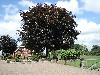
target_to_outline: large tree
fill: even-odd
[[[80,32],[74,28],[78,26],[77,25],[75,21],[74,22],[74,18],[77,16],[72,15],[72,12],[70,11],[68,11],[64,8],[58,7],[55,5],[50,4],[52,5],[43,4],[45,5],[39,4],[37,4],[37,5],[31,8],[29,6],[29,11],[26,12],[21,10],[20,15],[22,18],[23,23],[21,27],[22,31],[19,31],[19,34],[21,39],[24,43],[26,47],[26,48],[30,48],[30,49],[35,51],[36,52],[40,52],[43,47],[47,47],[45,48],[53,50],[64,49],[68,49],[73,43],[74,45],[74,40],[78,38],[75,36],[79,35]]]
[[[75,44],[71,46],[71,49],[79,50],[83,55],[89,55],[89,52],[87,46],[82,44],[81,45],[79,44]]]
[[[0,36],[0,44],[3,55],[5,52],[5,54],[9,53],[10,54],[14,54],[12,53],[16,50],[17,46],[17,41],[8,35],[4,35]]]
[[[96,45],[93,45],[91,51],[92,56],[93,55],[98,55],[96,56],[100,55],[100,46]]]

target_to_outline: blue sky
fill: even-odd
[[[75,19],[78,25],[79,26],[75,29],[77,29],[81,31],[81,33],[78,37],[78,40],[75,41],[75,43],[87,45],[88,49],[91,49],[92,45],[100,45],[100,9],[99,4],[100,6],[100,0],[95,0],[97,1],[93,0],[0,0],[0,35],[4,35],[8,34],[12,37],[16,39],[18,38],[18,35],[16,35],[16,30],[20,29],[21,23],[20,10],[22,10],[27,11],[29,7],[35,6],[38,2],[39,3],[56,4],[58,7],[62,7],[68,9],[66,10],[72,11],[74,15],[76,15],[77,18]]]

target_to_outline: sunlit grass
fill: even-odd
[[[85,59],[83,60],[84,68],[89,68],[93,66],[93,68],[98,69],[96,68],[100,68],[100,56],[81,56],[81,58]],[[77,60],[73,61],[75,60],[68,61],[70,60],[66,61],[66,65],[68,65],[76,67],[80,67],[80,60],[79,59]],[[58,63],[63,64],[65,63],[64,59],[62,62],[62,60]]]

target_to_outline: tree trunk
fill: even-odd
[[[46,52],[46,59],[48,56],[48,50],[45,46]]]
[[[65,62],[64,66],[65,64],[66,66],[66,60],[68,59],[64,58]]]

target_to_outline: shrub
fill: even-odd
[[[11,60],[7,59],[7,63],[10,63]]]
[[[71,59],[76,59],[80,58],[81,53],[79,52],[81,51],[77,51],[73,49],[68,49],[70,50],[60,50],[58,51],[58,55],[60,55],[62,60]]]
[[[58,59],[58,52],[56,51],[52,51],[48,53],[48,56],[47,58],[50,62],[52,59],[56,59],[56,63]]]
[[[40,57],[40,55],[35,54],[33,55],[32,56],[31,60],[34,61],[39,61]]]
[[[8,59],[11,59],[14,58],[10,55],[9,57],[8,55]]]
[[[47,59],[50,61],[55,57],[53,55],[52,52],[49,52],[48,55]]]
[[[20,62],[20,59],[16,57],[15,60],[15,62]]]
[[[9,58],[5,56],[4,56],[3,55],[2,60],[6,60],[5,61]]]

